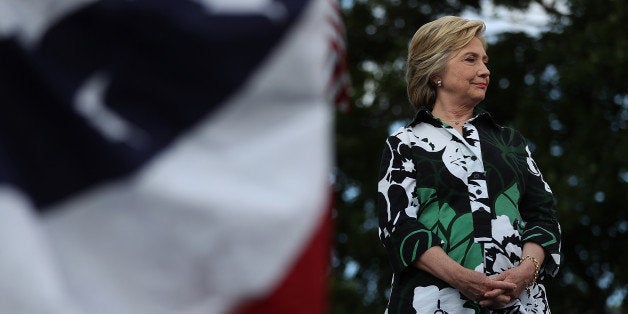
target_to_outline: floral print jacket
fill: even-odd
[[[433,116],[427,108],[421,108],[412,122],[396,131],[387,139],[383,155],[378,184],[379,236],[385,247],[394,272],[391,295],[387,313],[550,313],[544,286],[540,282],[533,286],[529,295],[525,292],[503,309],[484,309],[441,280],[411,265],[431,246],[440,245],[450,257],[465,267],[490,275],[496,274],[519,264],[523,242],[532,241],[542,246],[546,254],[539,278],[556,275],[560,262],[560,232],[553,195],[532,158],[524,137],[518,131],[495,124],[487,112],[476,108],[473,118],[464,124],[462,134]]]

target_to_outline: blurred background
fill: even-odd
[[[456,15],[486,21],[491,81],[486,100],[479,105],[490,111],[498,123],[518,129],[531,141],[534,156],[556,197],[563,234],[563,265],[558,277],[547,283],[552,311],[556,313],[627,313],[626,297],[628,286],[626,265],[628,221],[626,216],[628,200],[628,76],[628,41],[625,24],[628,19],[628,2],[624,0],[450,0],[446,1],[388,0],[342,0],[341,4],[346,28],[349,67],[351,75],[351,108],[337,112],[336,140],[337,162],[333,177],[337,197],[334,213],[336,231],[332,264],[331,313],[383,313],[389,292],[391,272],[384,250],[378,239],[376,197],[377,175],[384,140],[392,130],[409,121],[414,113],[406,98],[404,72],[407,45],[414,32],[423,24],[444,15]]]

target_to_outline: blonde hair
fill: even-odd
[[[422,105],[432,108],[436,98],[436,86],[430,79],[444,72],[450,54],[463,48],[475,37],[480,38],[486,50],[486,42],[483,36],[485,25],[482,21],[466,19],[454,16],[446,16],[425,24],[418,29],[410,42],[408,50],[406,79],[407,83],[407,92],[410,103],[416,108]]]

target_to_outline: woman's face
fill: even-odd
[[[482,43],[479,38],[474,37],[469,43],[455,54],[455,56],[448,61],[444,72],[441,77],[442,83],[442,87],[438,88],[437,97],[436,101],[449,102],[454,105],[470,105],[474,106],[484,99],[489,82],[489,78],[490,72],[487,67],[488,57]]]

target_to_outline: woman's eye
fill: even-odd
[[[475,58],[471,57],[467,58],[466,57],[465,61],[470,62],[475,62]]]

